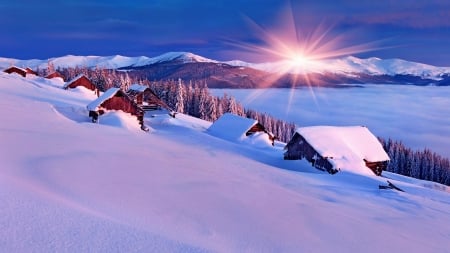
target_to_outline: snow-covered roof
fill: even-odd
[[[26,69],[16,66],[14,66],[14,65],[9,67],[3,70],[6,71],[10,69],[17,69],[24,72],[27,72]]]
[[[243,117],[233,114],[229,113],[225,113],[218,119],[208,128],[208,132],[213,135],[224,139],[233,140],[241,140],[246,137],[246,132],[253,126],[259,122],[255,120]]]
[[[75,82],[81,78],[84,77],[88,78],[83,74],[80,74],[78,75],[74,78],[71,80],[67,82],[66,83],[64,86],[64,88],[66,88],[71,84]]]
[[[138,84],[133,84],[129,87],[129,91],[130,90],[141,92],[143,92],[149,87],[147,86],[146,86]]]
[[[310,127],[306,127],[298,128],[296,132],[303,136],[310,145],[323,157],[331,157],[330,161],[336,168],[348,168],[357,167],[362,164],[364,159],[371,162],[384,161],[390,160],[377,138],[371,133],[367,127],[361,126],[349,126],[345,127],[333,126],[314,126]]]
[[[110,88],[95,100],[91,102],[91,103],[87,105],[87,109],[90,111],[94,111],[98,110],[98,107],[105,101],[111,98],[119,91],[120,91],[120,88]]]

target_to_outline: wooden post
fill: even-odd
[[[144,104],[143,103],[143,99],[144,93],[143,92],[139,94],[138,93],[136,100],[137,100],[137,104],[140,105]]]

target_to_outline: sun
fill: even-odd
[[[252,55],[264,62],[279,62],[278,66],[274,67],[271,72],[275,74],[273,78],[282,77],[287,74],[304,74],[316,72],[326,66],[327,60],[380,49],[377,45],[378,41],[371,41],[360,44],[349,44],[355,34],[350,31],[346,32],[337,31],[333,29],[333,23],[323,21],[318,23],[310,22],[302,20],[297,18],[298,13],[293,9],[291,5],[287,5],[285,9],[280,13],[279,17],[273,19],[273,25],[267,24],[263,26],[257,23],[249,17],[243,16],[250,28],[252,38],[250,43],[239,41],[231,44],[242,49],[251,57]]]
[[[259,80],[258,88],[268,88],[277,87],[277,85],[289,85],[291,90],[288,100],[288,112],[294,97],[294,91],[299,87],[307,87],[314,98],[315,96],[313,87],[320,86],[324,82],[320,79],[326,75],[331,68],[331,72],[334,67],[329,65],[329,60],[337,58],[375,50],[383,49],[378,46],[379,41],[371,41],[360,44],[349,44],[349,41],[354,41],[351,33],[333,30],[333,24],[307,22],[303,23],[294,15],[298,12],[295,12],[290,4],[282,13],[281,11],[279,18],[273,19],[276,24],[272,26],[263,26],[246,16],[244,18],[247,22],[253,33],[253,37],[250,43],[239,41],[229,41],[230,44],[241,49],[240,54],[246,54],[262,60],[262,66],[270,73]],[[250,95],[246,102],[256,99],[257,95]],[[269,65],[265,64],[269,61]]]
[[[301,53],[293,53],[293,54],[286,57],[286,68],[290,69],[295,73],[301,72],[302,70],[306,70],[307,68],[313,64],[313,60],[309,57]]]

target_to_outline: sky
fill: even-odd
[[[0,56],[22,59],[43,59],[67,55],[96,55],[155,56],[172,51],[186,51],[217,60],[229,60],[238,59],[250,62],[272,61],[277,56],[272,51],[279,50],[280,42],[294,48],[297,43],[302,48],[314,48],[306,53],[331,57],[350,55],[359,57],[400,58],[440,66],[450,66],[450,1],[446,0],[295,0],[183,0],[57,0],[47,1],[18,0],[12,1],[0,0],[0,23],[2,30],[0,45]]]

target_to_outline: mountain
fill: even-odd
[[[412,252],[448,252],[448,241],[450,233],[450,188],[442,185],[388,173],[382,173],[405,192],[378,188],[387,185],[387,178],[342,171],[334,175],[321,172],[302,160],[295,161],[283,160],[283,145],[261,147],[237,141],[226,140],[212,135],[206,130],[211,123],[180,114],[173,118],[166,115],[146,116],[144,121],[152,130],[147,133],[140,130],[135,118],[119,111],[108,111],[102,115],[98,124],[91,123],[85,106],[96,98],[95,94],[84,89],[63,90],[63,81],[32,76],[23,77],[0,72],[0,112],[1,118],[0,165],[0,243],[2,252],[306,252]]]
[[[91,68],[98,67],[112,69],[136,67],[151,65],[166,62],[181,63],[205,62],[218,63],[216,61],[209,59],[187,52],[169,52],[152,58],[144,56],[134,57],[128,57],[119,55],[109,56],[78,56],[70,55],[59,57],[42,60],[37,59],[25,60],[21,60],[9,58],[0,58],[0,68],[6,68],[11,65],[15,65],[21,67],[29,67],[34,69],[38,68],[42,69],[46,69],[50,61],[56,68],[79,67],[86,67]]]
[[[352,56],[336,59],[329,59],[318,61],[310,61],[297,68],[287,61],[260,63],[249,63],[241,60],[225,61],[217,61],[187,52],[170,52],[152,58],[144,56],[136,57],[129,57],[117,55],[113,56],[75,56],[71,55],[43,60],[20,60],[8,58],[0,58],[0,68],[5,68],[13,64],[18,66],[45,69],[50,61],[56,67],[70,67],[83,66],[91,68],[98,67],[112,69],[133,70],[135,74],[145,77],[151,80],[174,79],[196,80],[201,79],[207,81],[209,87],[226,88],[296,87],[305,85],[332,86],[343,84],[363,84],[367,83],[384,84],[444,85],[450,85],[450,67],[440,67],[397,59],[384,59],[374,58],[362,59]]]

